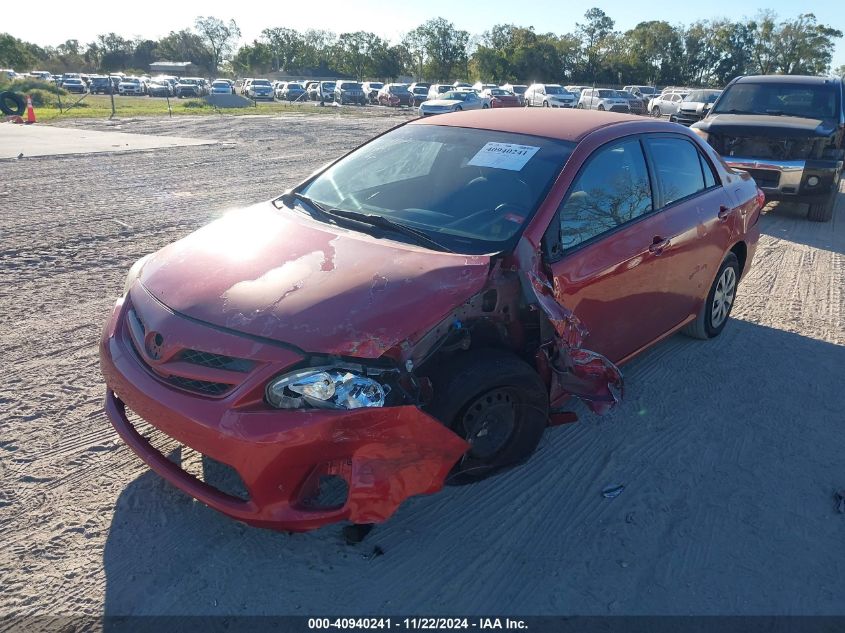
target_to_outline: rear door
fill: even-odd
[[[709,160],[697,147],[694,141],[681,135],[648,135],[644,141],[655,189],[655,200],[660,211],[657,232],[665,241],[659,258],[667,265],[658,282],[661,300],[679,319],[673,326],[697,313],[710,288],[718,268],[731,243],[736,213]]]
[[[653,245],[662,241],[662,219],[656,209],[651,182],[641,142],[638,137],[628,137],[599,147],[584,163],[559,207],[557,218],[546,236],[547,253],[552,253],[547,262],[554,281],[555,299],[580,319],[589,332],[583,343],[584,348],[599,352],[615,362],[621,361],[666,332],[682,316],[668,313],[657,291],[660,277],[665,274],[665,263]]]

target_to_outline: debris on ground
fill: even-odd
[[[606,498],[614,498],[618,496],[622,493],[624,489],[624,485],[617,484],[606,486],[602,491],[602,496]]]

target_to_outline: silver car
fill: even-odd
[[[585,109],[626,113],[630,112],[630,104],[628,98],[620,95],[618,90],[601,88],[595,89],[584,89],[576,106],[580,109]]]
[[[429,116],[449,112],[456,112],[464,110],[481,109],[485,109],[489,108],[489,103],[475,92],[470,90],[448,91],[440,95],[436,98],[427,100],[419,106],[419,112],[421,116]]]
[[[530,86],[525,92],[523,96],[525,107],[531,107],[571,108],[576,106],[576,96],[558,84],[543,84],[537,83]]]
[[[648,110],[654,117],[659,118],[665,116],[670,116],[677,113],[683,98],[687,96],[688,92],[665,92],[651,99],[648,106]]]

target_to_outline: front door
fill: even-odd
[[[664,222],[656,208],[642,143],[636,136],[602,146],[585,162],[559,208],[559,256],[549,264],[554,283],[554,293],[557,301],[576,315],[589,332],[582,347],[601,353],[614,362],[621,361],[663,334],[684,317],[667,310],[655,281],[666,273],[662,254]]]

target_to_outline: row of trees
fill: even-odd
[[[771,11],[763,11],[752,19],[737,21],[719,19],[698,21],[684,27],[659,20],[641,22],[628,31],[615,30],[615,21],[599,8],[591,8],[570,34],[540,33],[531,26],[500,24],[475,37],[443,18],[431,19],[392,43],[369,31],[336,33],[314,29],[303,31],[280,27],[264,29],[259,38],[235,48],[241,34],[234,20],[227,22],[214,17],[197,17],[193,29],[176,30],[160,40],[128,40],[115,33],[100,36],[86,46],[73,39],[55,47],[42,48],[0,33],[0,67],[41,68],[55,72],[77,70],[104,72],[131,69],[147,70],[151,62],[160,60],[191,61],[209,74],[259,75],[274,71],[319,75],[342,75],[360,78],[391,79],[405,75],[428,80],[479,79],[497,81],[547,81],[606,84],[631,83],[721,85],[738,74],[823,74],[829,70],[836,41],[843,32],[818,22],[812,12],[781,20]],[[837,74],[845,74],[845,66],[836,69]]]

